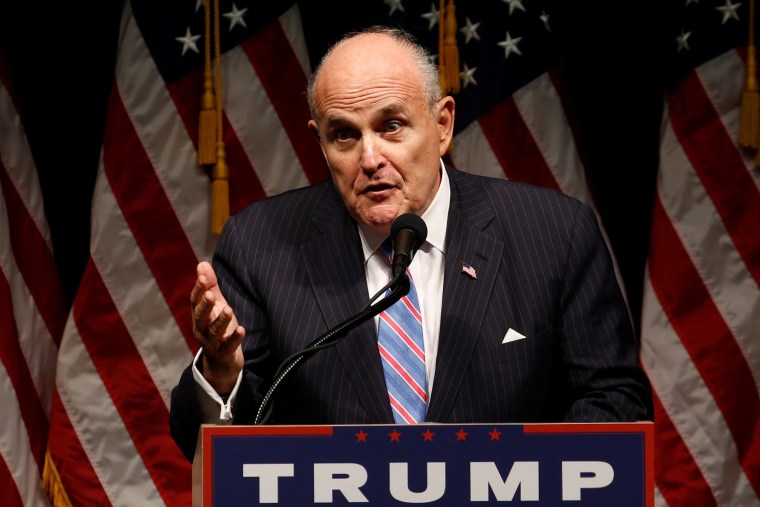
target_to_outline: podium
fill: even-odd
[[[653,449],[653,423],[488,424],[352,425],[320,426],[202,426],[193,466],[193,507],[272,505],[293,507],[317,505],[362,505],[390,507],[414,504],[463,507],[468,505],[593,506],[654,506]]]

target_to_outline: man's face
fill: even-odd
[[[318,118],[309,125],[318,137],[336,186],[353,217],[380,232],[388,235],[392,221],[400,214],[411,212],[421,215],[432,201],[440,183],[440,158],[448,148],[453,127],[454,103],[451,97],[443,98],[432,113],[422,83],[421,73],[416,67],[408,50],[386,35],[362,35],[337,47],[319,75],[313,99]]]

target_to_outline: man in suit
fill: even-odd
[[[629,421],[651,419],[651,390],[640,367],[630,319],[592,209],[562,193],[513,182],[480,177],[446,167],[442,161],[453,136],[455,99],[441,96],[436,69],[423,49],[400,31],[374,28],[341,40],[325,55],[308,87],[313,119],[309,122],[330,167],[331,181],[259,201],[227,221],[211,265],[202,261],[191,296],[195,334],[202,348],[173,391],[170,420],[173,437],[191,460],[201,422],[251,424],[281,362],[360,310],[389,279],[390,267],[378,249],[398,215],[411,212],[422,217],[430,231],[409,268],[419,299],[424,340],[424,421],[445,423],[462,422]],[[273,421],[286,424],[353,424],[392,423],[399,418],[391,404],[378,344],[377,318],[357,326],[336,346],[319,351],[291,372],[278,388]]]

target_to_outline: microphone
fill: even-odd
[[[395,279],[400,273],[405,273],[406,269],[410,265],[417,250],[424,242],[427,236],[427,228],[423,219],[414,213],[407,213],[397,217],[392,224],[391,229],[391,236],[393,240],[392,271],[392,275]]]

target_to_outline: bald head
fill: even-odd
[[[325,81],[372,75],[391,75],[403,73],[415,77],[414,81],[420,88],[419,92],[425,97],[432,113],[441,97],[437,67],[433,64],[429,53],[409,34],[401,30],[383,26],[374,26],[361,31],[349,33],[329,48],[309,80],[307,95],[312,118],[319,120],[319,104],[318,89]]]

